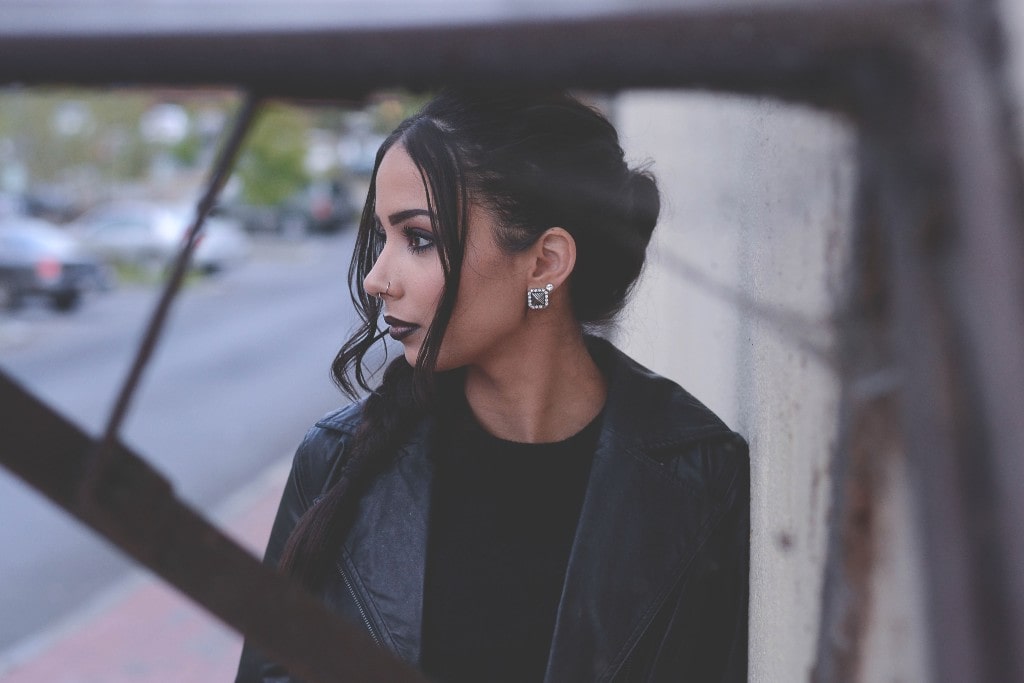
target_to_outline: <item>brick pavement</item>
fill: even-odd
[[[175,681],[232,681],[241,647],[241,637],[152,575],[140,573],[98,598],[94,603],[46,632],[0,655],[0,679],[6,683],[165,683]],[[224,531],[258,555],[262,554],[291,459],[271,467],[219,511],[214,517]]]

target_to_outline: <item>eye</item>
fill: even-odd
[[[367,242],[369,250],[372,256],[372,260],[375,262],[382,252],[385,244],[387,240],[386,233],[382,226],[379,222],[375,222],[370,230]]]
[[[433,235],[426,231],[411,227],[407,227],[402,229],[410,251],[415,254],[420,253],[432,248],[435,243]]]

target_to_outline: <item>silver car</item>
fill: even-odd
[[[152,270],[162,269],[170,263],[180,248],[193,219],[193,210],[191,206],[138,201],[123,201],[101,205],[86,213],[70,226],[90,251],[113,263],[133,265]],[[251,246],[249,238],[233,220],[217,217],[208,217],[200,234],[200,241],[193,255],[192,267],[206,273],[214,273],[237,265],[248,258]]]
[[[44,297],[56,310],[69,311],[78,306],[84,292],[97,289],[108,289],[112,282],[106,266],[83,250],[75,239],[46,221],[27,217],[0,218],[0,309],[15,308],[29,297]]]

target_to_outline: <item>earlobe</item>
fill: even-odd
[[[534,260],[530,275],[531,287],[544,288],[550,283],[555,289],[568,279],[575,265],[576,253],[575,239],[564,229],[559,227],[554,227],[547,230],[534,245],[533,252]]]

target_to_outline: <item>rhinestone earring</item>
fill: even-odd
[[[549,306],[550,300],[550,293],[555,287],[549,283],[543,288],[532,288],[527,291],[527,304],[529,308],[534,310],[545,309]]]

